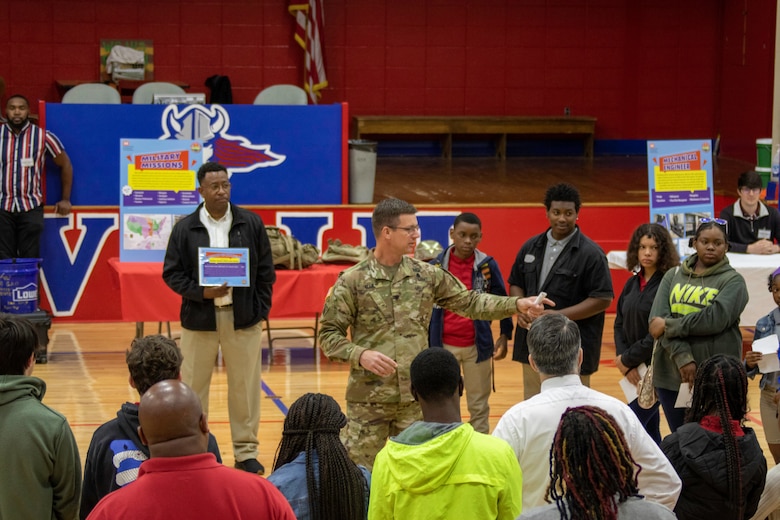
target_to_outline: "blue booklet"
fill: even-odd
[[[231,287],[250,287],[249,268],[249,248],[212,248],[200,247],[198,251],[199,273],[199,286],[220,286],[226,283]]]

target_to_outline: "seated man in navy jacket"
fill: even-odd
[[[138,433],[139,422],[138,411],[138,403],[126,403],[122,405],[115,418],[105,423],[96,430],[90,443],[86,459],[80,514],[82,519],[86,518],[101,498],[111,492],[136,480],[141,463],[150,457],[149,448],[142,443]],[[182,360],[182,355],[174,340],[160,335],[152,335],[135,339],[126,354],[126,360],[130,374],[129,384],[138,391],[141,396],[154,384],[164,380],[181,378],[180,371]],[[221,458],[217,442],[213,435],[209,434],[208,451],[214,454],[221,464]]]

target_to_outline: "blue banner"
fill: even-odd
[[[115,171],[120,160],[117,144],[121,139],[175,139],[196,140],[203,143],[203,160],[221,162],[231,174],[232,202],[241,205],[336,205],[342,203],[342,105],[298,106],[222,105],[126,105],[46,104],[46,127],[57,135],[65,146],[74,168],[72,204],[82,206],[116,206],[121,183]],[[59,176],[50,174],[47,178],[50,205],[59,191]]]

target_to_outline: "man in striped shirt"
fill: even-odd
[[[71,212],[70,198],[72,182],[72,166],[61,142],[53,133],[44,130],[29,121],[29,103],[24,96],[14,95],[9,98],[6,108],[7,121],[0,126],[0,240],[0,259],[13,258],[36,258],[40,256],[40,239],[44,225],[43,210],[42,175],[46,152],[51,155],[55,163],[61,170],[62,198],[55,206],[55,212],[65,216]]]

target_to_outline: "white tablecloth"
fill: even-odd
[[[780,266],[780,254],[770,255],[755,255],[736,253],[727,253],[731,265],[744,277],[749,293],[749,301],[741,316],[740,325],[744,327],[753,327],[759,319],[770,312],[776,306],[768,289],[768,278],[771,273]],[[610,269],[626,269],[626,251],[610,251],[607,255]]]

